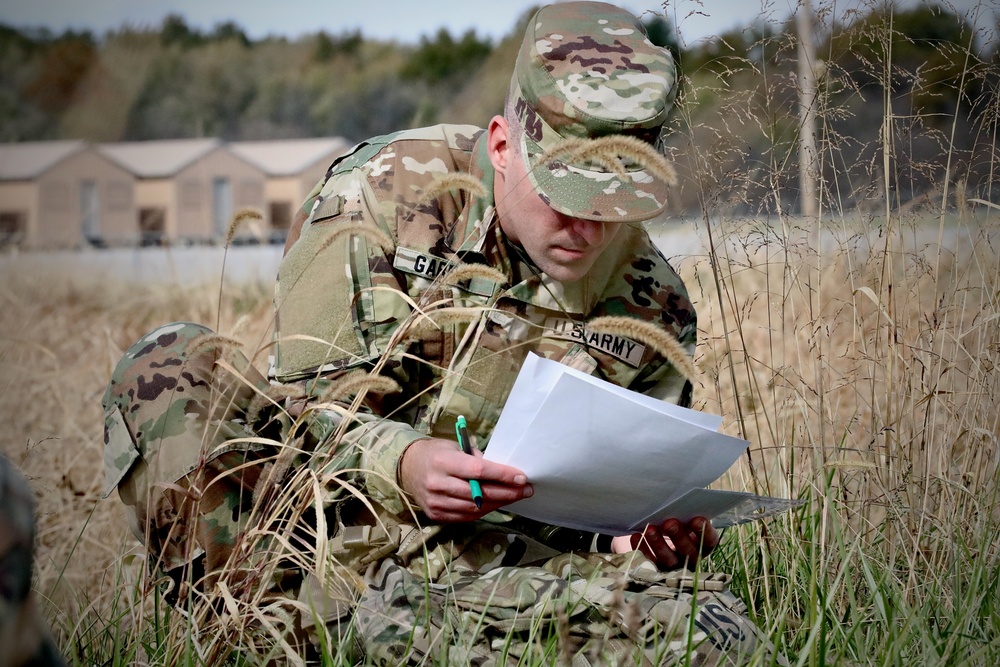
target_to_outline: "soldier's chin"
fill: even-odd
[[[590,269],[591,262],[587,262],[587,266],[580,268],[580,267],[561,265],[557,264],[548,269],[543,269],[548,277],[560,283],[572,283],[584,277]]]
[[[546,263],[548,265],[540,267],[549,277],[557,281],[566,283],[578,281],[584,277],[590,269],[593,264],[593,259],[589,257],[586,253],[578,254],[574,257],[560,257],[558,261],[550,257]]]

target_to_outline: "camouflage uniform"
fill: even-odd
[[[250,410],[253,394],[270,390],[244,357],[195,324],[171,324],[142,338],[117,367],[105,398],[109,493],[116,485],[162,570],[178,572],[189,563],[208,575],[198,585],[207,590],[218,567],[236,567],[252,578],[255,568],[239,555],[250,516],[270,487],[305,467],[328,480],[322,501],[331,522],[330,562],[312,562],[277,586],[307,606],[301,625],[316,635],[325,624],[337,638],[349,624],[359,650],[376,662],[396,664],[431,656],[451,664],[505,664],[558,634],[564,653],[582,664],[634,654],[646,665],[688,658],[695,664],[739,662],[746,654],[773,650],[742,614],[743,606],[727,591],[684,590],[676,573],[660,573],[642,554],[593,553],[609,540],[494,512],[476,523],[429,525],[399,489],[397,467],[406,446],[427,436],[453,438],[456,417],[464,414],[479,446],[485,449],[521,363],[529,350],[662,400],[685,403],[691,386],[656,349],[625,336],[591,331],[586,322],[601,315],[621,315],[654,323],[693,350],[697,323],[683,283],[636,222],[660,211],[665,202],[647,173],[637,169],[605,188],[607,202],[588,201],[595,220],[617,215],[625,226],[582,281],[561,284],[541,273],[519,247],[509,242],[495,219],[493,175],[483,131],[471,126],[438,126],[370,139],[336,161],[305,204],[308,220],[279,268],[273,377],[325,406],[295,420],[280,401]],[[567,133],[566,127],[537,113],[543,86],[528,91],[515,74],[514,93],[525,128],[522,149],[531,157],[543,150],[548,132]],[[555,162],[534,186],[551,205],[581,208],[578,200],[546,196],[546,179],[594,177],[593,169]],[[335,394],[360,370],[390,378],[399,389]],[[292,459],[280,467],[281,450],[261,438],[296,443]],[[608,45],[636,25],[633,16],[628,23],[607,25]],[[673,86],[673,65],[667,58],[668,71],[655,80],[663,97]],[[604,47],[591,39],[566,61]],[[614,54],[641,69],[643,53]],[[571,15],[590,3],[571,3],[556,11]],[[525,39],[527,58],[546,40]],[[453,179],[468,174],[484,189]]]

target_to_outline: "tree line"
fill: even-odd
[[[497,43],[471,30],[459,36],[442,29],[412,45],[372,39],[356,31],[251,39],[236,22],[224,22],[205,32],[190,25],[180,15],[170,15],[157,27],[126,26],[98,35],[84,31],[53,32],[0,25],[0,137],[4,142],[74,138],[99,142],[215,136],[228,140],[273,139],[336,135],[355,140],[399,129],[441,122],[484,123],[501,108],[527,14]],[[956,144],[974,161],[975,142],[982,133],[981,119],[995,112],[999,53],[960,16],[945,8],[925,5],[912,9],[884,8],[864,13],[841,25],[820,25],[817,40],[828,136],[850,137],[842,148],[849,163],[861,162],[881,131],[887,98],[894,114],[908,118],[910,138],[920,135],[908,177],[914,193],[929,181],[924,163],[939,146],[942,128],[956,120]],[[660,15],[643,17],[650,40],[674,50],[683,75],[681,123],[688,131],[671,138],[675,151],[699,136],[699,128],[726,117],[732,146],[717,150],[719,182],[710,185],[726,190],[725,165],[740,161],[786,167],[782,152],[795,141],[795,34],[793,24],[756,23],[689,46],[682,46],[672,25]],[[738,99],[740,114],[727,116]]]

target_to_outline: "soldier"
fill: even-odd
[[[105,397],[108,492],[118,488],[136,535],[147,543],[156,565],[178,583],[209,591],[221,571],[243,568],[245,582],[256,574],[244,544],[265,497],[302,469],[322,479],[333,565],[308,561],[297,576],[271,576],[303,604],[302,627],[314,631],[324,621],[334,639],[349,630],[368,660],[393,664],[430,658],[477,664],[515,662],[550,632],[575,661],[618,659],[635,653],[647,662],[739,663],[754,651],[782,662],[728,590],[670,570],[692,568],[718,544],[718,535],[706,519],[649,526],[644,533],[613,538],[549,526],[504,513],[502,507],[533,493],[522,471],[461,453],[453,436],[461,414],[484,449],[522,362],[529,350],[662,400],[689,403],[691,386],[684,370],[695,343],[696,317],[682,282],[639,225],[663,212],[671,173],[656,148],[675,95],[677,74],[669,52],[648,42],[636,17],[604,3],[570,2],[543,7],[528,24],[502,116],[493,117],[488,127],[438,126],[369,139],[335,162],[305,203],[289,235],[276,289],[275,354],[270,383],[226,342],[199,325],[177,323],[156,329],[131,347],[116,369]],[[674,347],[621,330],[595,334],[588,325],[604,315],[643,321]],[[482,507],[469,498],[469,479],[482,482]]]
[[[35,602],[31,587],[34,537],[34,500],[30,487],[4,455],[0,455],[0,667],[58,666],[64,663]]]

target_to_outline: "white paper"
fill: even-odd
[[[485,458],[521,469],[534,486],[534,496],[505,507],[515,513],[551,524],[614,535],[638,531],[648,522],[674,517],[684,520],[698,516],[711,517],[731,510],[755,495],[702,489],[723,474],[745,450],[748,442],[716,432],[722,418],[672,405],[622,388],[553,361],[528,354],[485,452]]]

